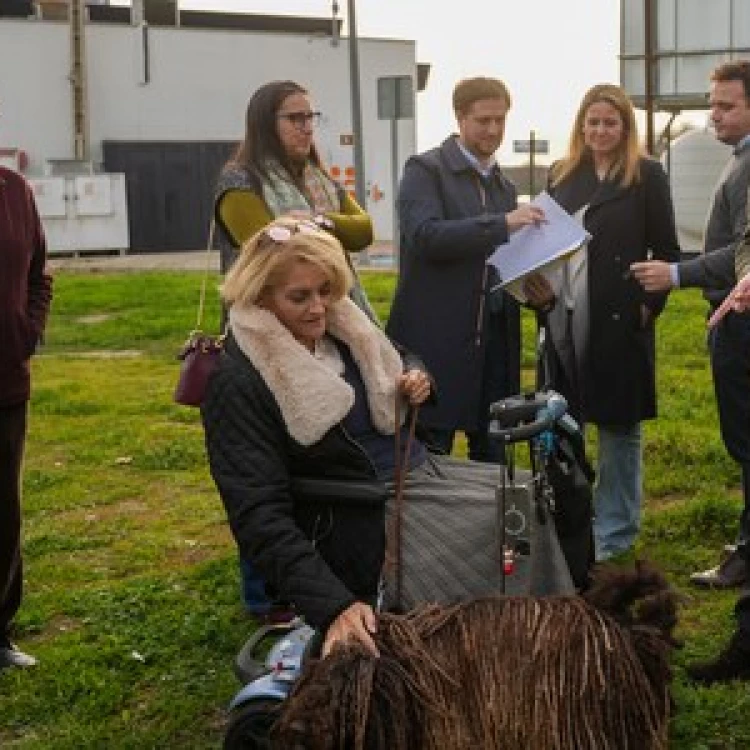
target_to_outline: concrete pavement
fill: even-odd
[[[198,250],[187,252],[169,252],[129,253],[113,255],[104,253],[95,253],[83,255],[65,256],[49,253],[49,265],[52,270],[95,271],[176,270],[203,271],[208,261],[210,271],[219,271],[219,254],[213,251],[208,258],[206,251]],[[352,256],[356,266],[361,268],[386,269],[393,269],[393,245],[387,242],[376,242],[362,254]]]

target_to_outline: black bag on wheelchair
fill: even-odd
[[[582,590],[588,587],[590,570],[594,562],[593,525],[593,497],[592,486],[594,472],[585,455],[583,438],[574,421],[556,424],[553,435],[553,449],[545,460],[547,477],[552,487],[554,500],[553,516],[559,542],[573,581],[577,589]]]

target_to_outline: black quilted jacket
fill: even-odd
[[[276,589],[282,599],[292,602],[310,625],[324,630],[342,610],[357,600],[374,600],[385,549],[385,485],[375,480],[375,471],[361,447],[338,424],[308,448],[290,438],[275,398],[255,368],[230,337],[216,373],[212,377],[202,409],[210,469],[226,509],[230,525],[243,556],[252,561],[264,579]]]

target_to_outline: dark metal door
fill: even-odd
[[[224,142],[119,142],[105,141],[103,145],[105,170],[111,172],[123,172],[126,176],[131,250],[137,252],[157,252],[205,249],[210,219],[212,215],[215,184],[220,170],[236,144]]]
[[[180,251],[200,248],[201,226],[199,207],[199,195],[202,190],[195,144],[170,144],[168,148],[164,148],[162,154],[163,171],[164,215],[165,234],[163,240],[165,250]]]

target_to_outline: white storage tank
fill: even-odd
[[[702,251],[704,226],[716,183],[732,152],[730,147],[719,142],[711,131],[703,129],[689,131],[675,139],[671,146],[671,154],[665,153],[662,158],[665,167],[669,170],[679,241],[683,253],[697,253]]]

